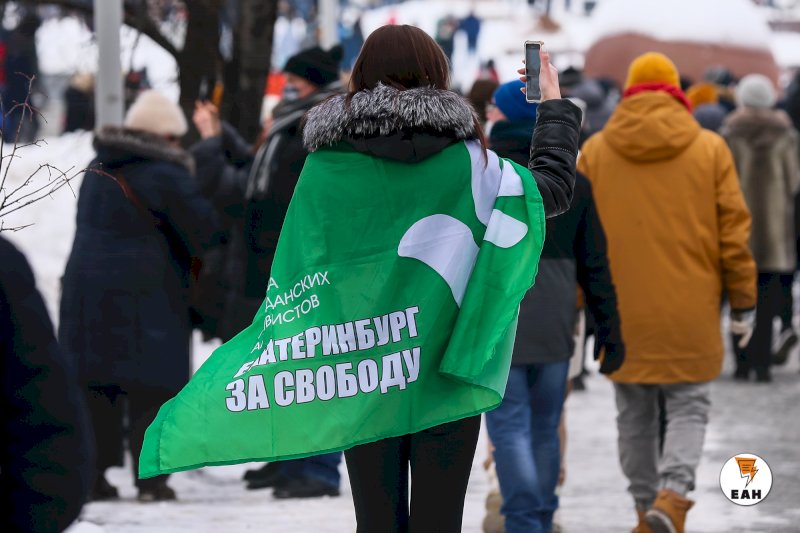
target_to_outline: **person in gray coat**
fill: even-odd
[[[742,79],[736,90],[738,109],[728,116],[721,130],[733,154],[745,199],[752,216],[751,248],[758,268],[758,296],[756,325],[752,339],[746,349],[737,352],[736,379],[747,380],[751,372],[755,371],[757,381],[771,382],[772,323],[775,316],[781,319],[781,333],[774,343],[776,363],[785,362],[790,350],[799,340],[792,326],[792,295],[791,290],[796,260],[795,198],[800,188],[800,169],[798,143],[798,134],[785,111],[774,109],[777,99],[775,88],[769,78],[754,73]]]

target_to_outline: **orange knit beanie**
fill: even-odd
[[[656,52],[649,52],[640,56],[633,61],[629,68],[625,88],[644,83],[664,83],[680,89],[680,80],[678,70],[672,61],[666,55]]]
[[[719,100],[718,91],[715,85],[707,82],[701,82],[692,86],[686,91],[686,95],[694,108],[707,104],[716,104]]]

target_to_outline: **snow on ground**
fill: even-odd
[[[687,521],[686,533],[797,533],[800,529],[800,510],[796,503],[800,497],[800,479],[796,476],[800,463],[796,447],[800,434],[796,420],[783,417],[794,416],[800,397],[799,366],[795,358],[789,366],[776,372],[776,382],[771,386],[741,385],[724,376],[714,385],[712,414],[704,456],[698,473],[697,488],[692,496],[697,502]],[[180,501],[173,503],[137,504],[129,470],[117,467],[109,471],[110,480],[121,487],[123,501],[119,503],[92,503],[84,509],[83,520],[110,533],[186,533],[193,532],[338,533],[355,531],[355,523],[346,469],[342,466],[342,497],[295,501],[274,500],[268,490],[246,492],[240,479],[247,465],[211,468],[173,475],[170,483],[178,492]],[[589,391],[572,394],[568,401],[567,481],[562,493],[560,516],[565,533],[617,533],[630,530],[634,524],[632,503],[625,489],[626,482],[617,463],[615,412],[612,386],[605,378],[595,375],[588,382]],[[739,507],[726,500],[719,488],[719,472],[725,461],[733,455],[745,452],[757,453],[769,463],[775,479],[772,491],[766,500],[754,507]],[[489,487],[487,475],[480,464],[485,457],[486,441],[483,434],[478,446],[465,505],[463,532],[479,533],[484,515],[484,502]],[[69,533],[102,533],[93,531]]]
[[[787,533],[800,531],[800,476],[800,455],[797,447],[800,437],[797,409],[800,404],[800,367],[796,353],[789,366],[777,369],[773,385],[737,384],[725,375],[713,385],[713,407],[704,456],[693,497],[699,502],[689,514],[688,533]],[[343,465],[342,497],[303,501],[280,501],[273,499],[269,491],[245,491],[240,480],[245,464],[176,474],[170,482],[177,490],[180,500],[173,503],[137,504],[130,469],[114,468],[109,471],[110,480],[121,487],[123,499],[120,503],[91,503],[84,508],[83,523],[70,533],[195,533],[208,532],[341,533],[355,530],[349,485]],[[619,469],[616,452],[615,410],[611,385],[606,379],[594,375],[586,392],[573,394],[568,401],[568,423],[567,482],[562,495],[561,519],[568,533],[615,533],[631,529],[634,520],[631,501],[625,491],[626,483]],[[29,257],[53,317],[57,317],[60,278],[74,233],[75,198],[64,190],[21,213],[12,221],[17,224],[34,222],[35,226],[8,235]],[[731,455],[745,452],[756,453],[769,462],[775,479],[772,493],[765,501],[754,507],[739,507],[725,500],[717,484],[720,468]],[[32,168],[45,161],[63,168],[85,166],[92,156],[89,134],[78,134],[50,140],[47,148],[31,149],[16,163],[10,176],[11,183],[19,183]],[[486,454],[485,435],[479,444],[466,501],[463,532],[480,533],[489,481],[480,464]],[[214,347],[195,342],[195,369]]]
[[[5,227],[17,227],[34,224],[16,233],[2,233],[17,244],[28,257],[37,276],[37,281],[53,318],[57,319],[58,302],[60,293],[60,281],[72,243],[75,225],[76,197],[69,188],[64,187],[51,197],[46,197],[35,204],[12,214],[3,220]],[[12,167],[6,186],[9,191],[20,185],[42,164],[50,164],[69,175],[87,167],[94,155],[90,133],[75,133],[49,139],[39,147],[32,146],[19,150],[20,157],[12,162]],[[72,181],[72,189],[77,193],[81,181],[80,177]],[[44,184],[44,176],[38,175],[36,183]],[[9,153],[10,148],[6,146],[5,153]]]

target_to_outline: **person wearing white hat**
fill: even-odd
[[[191,327],[186,296],[191,258],[212,245],[217,237],[217,220],[211,205],[201,194],[192,175],[193,160],[178,142],[189,128],[179,107],[160,93],[148,90],[140,95],[125,116],[124,127],[105,127],[96,133],[94,144],[97,154],[83,180],[78,198],[76,233],[64,276],[60,315],[59,338],[62,347],[76,364],[95,430],[97,474],[91,496],[95,500],[111,500],[119,498],[117,489],[103,475],[108,466],[123,466],[124,442],[127,437],[136,475],[144,433],[161,405],[178,392],[190,376],[190,343]],[[166,485],[166,475],[136,482],[139,501],[175,500],[175,492]]]
[[[181,109],[173,102],[156,90],[148,90],[141,93],[127,112],[124,123],[126,129],[143,132],[173,140],[183,137],[188,132],[188,124]]]
[[[792,326],[792,283],[797,261],[796,249],[795,198],[800,188],[800,163],[798,159],[798,134],[785,111],[774,109],[778,97],[773,82],[761,74],[751,74],[742,79],[735,91],[738,108],[726,120],[721,131],[733,153],[744,196],[752,217],[752,231],[750,243],[758,269],[758,312],[752,341],[746,349],[737,352],[736,378],[746,381],[754,370],[758,382],[771,381],[770,363],[780,364],[785,363],[791,348],[798,343],[798,337]],[[772,324],[775,317],[781,318],[781,333],[773,340]]]

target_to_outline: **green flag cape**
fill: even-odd
[[[545,220],[541,196],[529,170],[481,149],[476,140],[454,144],[415,165],[387,160],[355,151],[343,143],[309,154],[282,230],[264,303],[250,326],[215,352],[177,396],[164,404],[146,434],[140,461],[140,478],[205,466],[299,458],[414,432],[490,410],[501,403],[509,370],[519,302],[534,281],[544,236]]]

